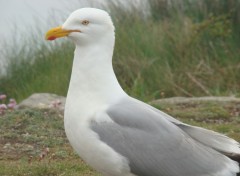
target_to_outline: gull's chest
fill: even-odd
[[[91,121],[94,116],[96,109],[97,108],[92,105],[90,107],[90,103],[87,101],[81,100],[83,101],[74,101],[74,98],[68,97],[66,103],[65,107],[64,122],[65,131],[68,139],[71,144],[77,153],[83,157],[83,155],[90,155],[94,147],[97,147],[97,135],[93,133],[89,126],[89,122]]]
[[[64,119],[65,132],[70,143],[74,149],[84,161],[97,170],[107,175],[116,176],[124,176],[129,173],[128,163],[125,158],[116,152],[106,144],[100,140],[98,134],[91,130],[90,125],[90,121],[94,121],[98,123],[102,121],[109,122],[107,123],[112,123],[108,116],[100,111],[96,109],[92,109],[92,112],[88,112],[80,109],[75,109],[74,106],[68,106],[66,102],[66,105]]]

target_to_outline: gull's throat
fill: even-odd
[[[118,82],[114,73],[112,65],[112,61],[113,47],[103,47],[106,45],[91,45],[91,47],[86,46],[84,47],[76,47],[75,51],[71,78],[68,93],[68,99],[75,99],[75,101],[81,101],[77,103],[82,104],[82,108],[84,108],[85,104],[92,106],[100,106],[113,103],[115,101],[125,94]],[[83,102],[86,104],[81,103]]]

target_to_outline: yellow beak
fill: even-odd
[[[72,32],[82,32],[79,30],[68,30],[62,29],[62,28],[60,25],[59,27],[53,28],[48,31],[45,36],[45,39],[48,40],[56,40],[54,39],[67,36]]]

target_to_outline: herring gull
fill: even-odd
[[[46,35],[46,39],[51,40],[66,36],[73,41],[76,45],[69,88],[65,108],[64,120],[65,132],[70,143],[74,149],[84,161],[104,175],[109,176],[236,176],[239,171],[239,166],[235,160],[239,159],[240,153],[239,143],[236,141],[226,136],[206,129],[186,124],[181,122],[159,110],[126,94],[117,81],[112,65],[112,57],[114,48],[115,38],[114,26],[108,13],[103,10],[92,8],[83,8],[73,12],[62,26],[49,30]]]

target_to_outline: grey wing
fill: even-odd
[[[131,172],[139,176],[235,176],[239,169],[237,163],[216,151],[194,140],[186,133],[177,126],[161,116],[150,108],[130,98],[127,98],[110,107],[106,112],[113,121],[113,123],[105,122],[92,122],[91,127],[99,136],[101,140],[111,147],[117,152],[126,157],[129,162]]]
[[[157,109],[149,105],[135,99],[133,100],[139,103],[143,104],[143,106],[147,106],[160,115],[180,128],[190,136],[197,141],[222,153],[230,157],[235,158],[240,162],[240,145],[237,141],[219,133],[196,126],[192,126],[184,123]]]

